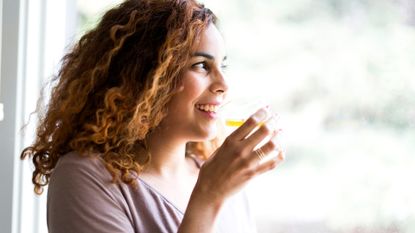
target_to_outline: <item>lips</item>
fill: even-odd
[[[202,111],[207,112],[211,112],[216,113],[219,108],[219,105],[217,104],[196,104],[196,108]]]

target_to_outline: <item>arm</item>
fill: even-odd
[[[179,233],[196,232],[204,233],[205,232],[213,232],[215,222],[223,202],[213,203],[207,198],[204,198],[206,195],[199,193],[197,188],[195,188],[192,194],[182,222],[180,226],[178,231]]]
[[[193,232],[204,233],[209,233],[214,231],[216,220],[222,206],[228,197],[237,192],[251,179],[259,175],[276,167],[282,161],[284,156],[280,149],[277,157],[266,162],[260,163],[260,158],[254,150],[258,144],[268,136],[272,135],[271,139],[260,148],[266,155],[277,148],[277,135],[279,131],[272,130],[267,124],[262,125],[259,129],[252,133],[260,122],[266,118],[266,112],[263,108],[249,118],[243,125],[232,133],[218,149],[211,158],[204,163],[200,171],[198,180],[192,194],[182,222],[178,231],[180,233],[189,233]]]

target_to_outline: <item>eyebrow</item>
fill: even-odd
[[[203,52],[196,52],[192,55],[195,56],[199,56],[204,57],[210,60],[214,60],[214,56],[210,54]],[[223,59],[224,62],[227,58],[227,57],[226,55]]]

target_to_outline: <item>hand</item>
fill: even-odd
[[[278,144],[277,139],[278,133],[282,130],[275,130],[270,127],[269,123],[262,124],[269,114],[266,108],[261,108],[240,127],[227,137],[223,144],[216,151],[203,165],[200,171],[199,178],[194,191],[200,195],[205,195],[205,198],[211,202],[221,205],[227,197],[241,189],[246,183],[254,177],[274,168],[284,159],[284,154]],[[268,154],[278,148],[278,156],[264,163],[260,163],[261,155]],[[255,151],[254,148],[268,136],[272,136],[269,141]],[[255,131],[258,125],[261,125],[258,130]]]

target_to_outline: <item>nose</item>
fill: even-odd
[[[224,73],[220,71],[216,71],[218,72],[215,72],[213,82],[211,85],[210,90],[215,94],[226,94],[226,93],[228,89],[228,85],[225,79]]]

